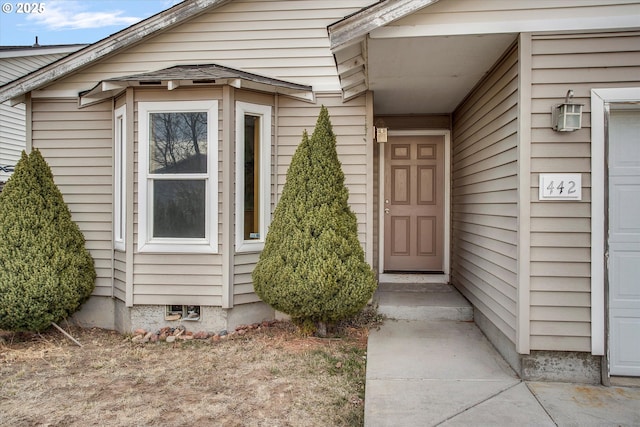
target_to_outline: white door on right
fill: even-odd
[[[609,348],[610,374],[621,376],[640,376],[640,110],[624,109],[619,110],[612,108],[609,119],[608,190],[609,199],[608,206],[608,248],[609,254],[608,269],[609,291]]]

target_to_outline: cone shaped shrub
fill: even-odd
[[[61,193],[55,184],[49,167],[38,150],[33,150],[30,155],[22,154],[13,174],[0,194],[0,329],[19,331],[40,331],[74,313],[88,298],[93,290],[96,275],[93,260],[84,245],[84,238],[78,227],[73,221]]]
[[[262,300],[278,310],[305,324],[325,324],[348,318],[358,313],[370,299],[377,286],[374,273],[364,259],[364,252],[358,240],[356,218],[348,204],[348,191],[344,184],[344,177],[336,150],[336,140],[327,110],[323,105],[311,139],[305,131],[287,172],[287,179],[267,236],[264,249],[252,276],[255,290]]]

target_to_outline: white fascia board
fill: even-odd
[[[392,26],[381,27],[371,31],[370,36],[373,39],[412,37],[441,36],[487,34],[558,31],[587,31],[633,29],[640,27],[640,18],[636,15],[626,15],[622,16],[607,16],[557,19],[523,20],[517,20],[481,22],[440,23],[405,26]]]
[[[440,0],[394,0],[392,1],[382,1],[359,12],[350,17],[329,26],[328,29],[330,41],[330,48],[334,52],[357,42],[362,41],[366,34],[377,28],[395,21],[423,8],[435,3]]]

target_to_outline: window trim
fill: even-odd
[[[127,182],[126,177],[127,166],[126,161],[127,118],[126,113],[126,104],[119,107],[114,110],[114,155],[113,208],[113,246],[115,250],[125,251],[126,247],[126,186]]]
[[[205,101],[172,101],[142,102],[138,103],[138,248],[138,252],[159,253],[218,253],[218,100],[207,100]],[[154,238],[152,233],[153,221],[153,183],[156,177],[149,173],[149,126],[151,113],[181,113],[185,112],[207,112],[207,174],[172,174],[163,179],[206,180],[205,199],[205,238]]]
[[[263,105],[237,101],[235,107],[236,133],[235,137],[236,143],[236,201],[236,209],[235,234],[236,252],[257,252],[263,249],[271,214],[271,170],[272,138],[271,132],[272,122],[272,107],[268,105]],[[260,171],[259,198],[260,204],[259,208],[260,218],[260,224],[259,228],[260,240],[244,240],[244,137],[244,119],[246,115],[250,115],[260,117],[260,152],[259,167]]]

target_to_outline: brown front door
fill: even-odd
[[[388,272],[398,271],[413,272],[442,272],[444,256],[444,191],[445,179],[444,175],[445,141],[443,135],[413,135],[411,136],[390,136],[388,142],[384,144],[385,157],[384,222],[384,270]]]

